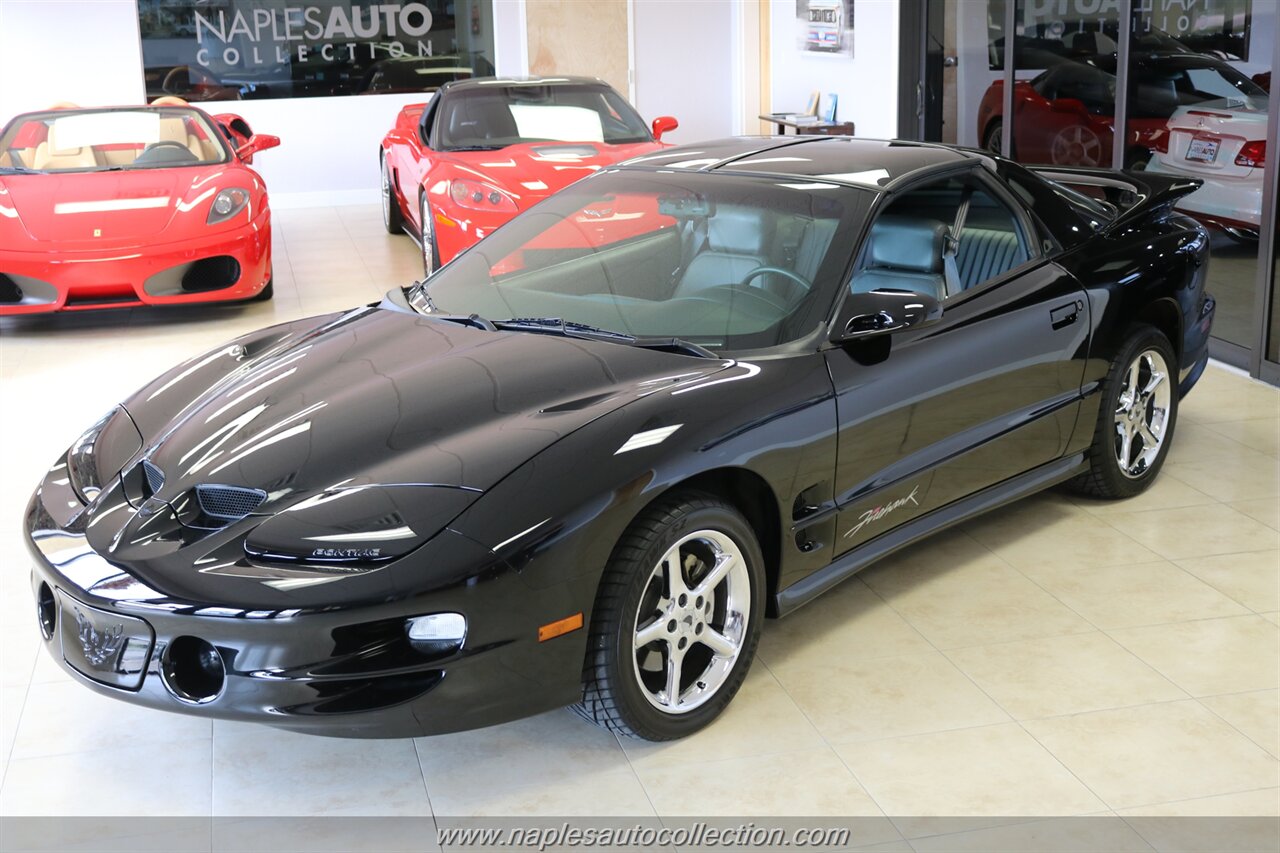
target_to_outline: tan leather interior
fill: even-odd
[[[92,147],[64,148],[59,146],[56,134],[57,123],[50,125],[48,139],[37,147],[33,156],[32,169],[69,169],[101,166]]]
[[[33,164],[36,151],[35,147],[28,148],[15,148],[8,151],[0,152],[0,166],[7,167],[15,166],[19,167],[34,168]]]
[[[202,160],[208,159],[198,138],[192,134],[188,133],[184,120],[179,117],[165,117],[160,120],[160,140],[178,142],[188,148],[194,156]]]

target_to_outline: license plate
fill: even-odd
[[[1189,145],[1185,157],[1189,161],[1211,163],[1215,162],[1219,147],[1219,141],[1212,139],[1192,139]]]
[[[96,609],[76,600],[59,591],[62,654],[67,664],[90,679],[119,688],[133,690],[140,688],[146,672],[154,637],[151,627],[144,620]]]

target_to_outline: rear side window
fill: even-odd
[[[873,224],[867,248],[851,287],[854,291],[888,287],[911,290],[941,299],[978,287],[1027,262],[1032,253],[1018,218],[1004,202],[993,195],[981,182],[964,176],[919,186],[892,200]]]

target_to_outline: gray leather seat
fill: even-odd
[[[689,263],[676,288],[675,296],[687,296],[712,286],[738,284],[752,271],[758,267],[768,265],[767,253],[773,241],[773,219],[757,210],[735,210],[722,208],[707,221],[706,246]],[[763,284],[761,277],[748,284],[759,287]]]
[[[1003,273],[1024,262],[1026,258],[1016,234],[1006,231],[965,227],[962,231],[956,257],[961,288],[966,290]]]
[[[887,214],[880,217],[872,227],[868,252],[863,269],[854,276],[851,285],[852,292],[865,292],[878,289],[912,290],[942,300],[946,295],[943,254],[948,228],[940,221]]]

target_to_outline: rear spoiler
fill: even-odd
[[[1142,220],[1158,218],[1171,210],[1177,200],[1197,190],[1203,183],[1200,179],[1146,172],[1124,171],[1075,167],[1029,167],[1032,172],[1051,182],[1067,185],[1096,187],[1102,189],[1105,195],[1105,203],[1115,210],[1115,216],[1102,230],[1107,231]]]

